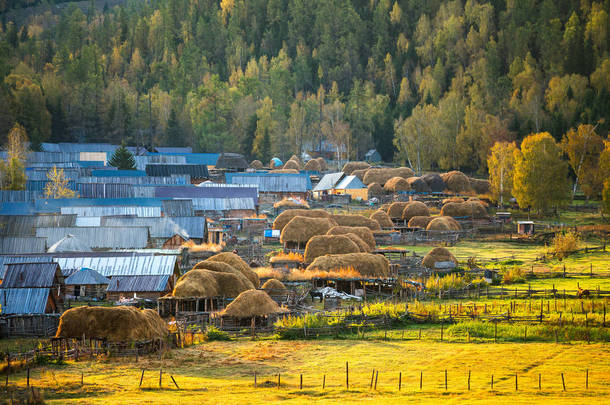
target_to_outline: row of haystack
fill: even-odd
[[[459,202],[450,201],[445,203],[441,209],[441,215],[443,216],[468,218],[477,219],[481,219],[489,217],[484,203],[476,199],[468,199],[467,201]]]
[[[330,254],[365,253],[371,253],[376,247],[375,239],[371,230],[366,227],[334,226],[324,235],[317,235],[312,237],[306,244],[304,258],[305,263],[310,263],[318,257]]]
[[[366,253],[347,253],[345,254],[330,254],[317,257],[307,268],[307,270],[332,271],[340,272],[343,270],[354,270],[363,277],[381,278],[389,276],[390,272],[388,259],[384,256],[380,254]]]
[[[487,194],[490,190],[490,184],[488,180],[482,180],[469,177],[459,171],[449,171],[451,172],[444,173],[440,175],[445,184],[448,191],[455,193],[466,193]]]

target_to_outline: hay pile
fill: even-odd
[[[403,210],[402,215],[402,219],[408,221],[413,217],[418,216],[429,216],[429,210],[427,206],[423,202],[419,201],[409,201]]]
[[[360,215],[332,215],[331,218],[338,224],[336,225],[351,227],[366,227],[373,231],[376,231],[381,229],[378,222],[374,220],[364,216]]]
[[[450,202],[457,203],[463,203],[465,200],[463,198],[457,197],[450,197],[442,200],[442,204],[446,204]]]
[[[470,183],[471,187],[478,195],[487,194],[490,192],[490,182],[487,180],[482,180],[473,178],[469,178]]]
[[[372,251],[371,247],[362,239],[357,235],[353,233],[347,233],[342,236],[345,236],[352,240],[358,247],[359,248],[359,252],[368,253]]]
[[[408,177],[407,181],[411,189],[419,193],[426,193],[431,192],[431,189],[427,183],[420,177]]]
[[[366,172],[369,169],[359,169],[357,170],[353,170],[351,174],[357,177],[362,181]]]
[[[264,166],[260,160],[253,160],[250,164],[250,168],[258,170],[263,169]]]
[[[330,218],[331,214],[324,210],[320,209],[306,210],[308,209],[291,209],[282,212],[281,214],[277,216],[272,225],[272,229],[277,230],[282,230],[289,221],[296,216],[302,216],[312,218]]]
[[[473,201],[477,202],[481,204],[486,208],[490,207],[489,206],[489,204],[485,201],[478,199],[480,198],[474,197],[470,197],[465,201]]]
[[[471,201],[462,202],[462,203],[453,202],[449,202],[444,205],[441,210],[441,216],[460,217],[466,217],[476,219],[481,219],[487,217],[487,212],[485,207],[482,202],[478,201],[471,200]]]
[[[435,218],[431,220],[426,228],[427,230],[436,231],[456,231],[461,230],[461,226],[456,220],[451,217],[444,216],[440,216]]]
[[[457,202],[449,202],[445,204],[444,204],[442,208],[441,207],[440,215],[442,216],[459,217],[463,217],[468,215],[464,215],[463,210],[463,204],[465,203]]]
[[[395,219],[400,219],[402,218],[402,214],[405,208],[408,203],[406,202],[394,202],[390,204],[390,205],[387,212],[390,218]]]
[[[352,233],[356,235],[363,241],[367,244],[371,251],[376,248],[376,244],[374,236],[372,231],[368,227],[354,226],[335,226],[330,229],[327,233],[329,235],[343,235],[348,233]]]
[[[297,161],[293,160],[290,160],[286,162],[283,167],[284,170],[296,170],[296,171],[300,170],[300,165]]]
[[[368,195],[371,196],[380,196],[384,194],[384,190],[382,186],[378,183],[372,183],[368,185]]]
[[[399,177],[406,178],[411,177],[415,174],[411,169],[404,167],[398,168],[372,168],[367,171],[362,181],[367,185],[375,182],[383,185],[390,179],[394,177]]]
[[[217,261],[210,261],[206,260],[198,263],[192,268],[195,270],[207,270],[215,272],[233,274],[241,281],[239,282],[249,289],[258,287],[253,284],[242,272],[231,265],[223,262]],[[254,273],[251,269],[250,271]]]
[[[216,296],[235,297],[244,291],[251,289],[252,283],[250,282],[246,283],[244,277],[240,277],[236,274],[220,272],[202,269],[194,269],[189,271],[179,278],[173,292],[173,296],[178,297],[212,297]]]
[[[166,324],[154,310],[148,309],[142,310],[130,306],[108,307],[92,307],[83,306],[67,310],[61,315],[56,337],[82,339],[83,335],[87,338],[98,338],[116,342],[129,342],[165,338],[169,332]]]
[[[367,253],[351,253],[347,254],[328,255],[317,257],[307,268],[307,270],[338,271],[345,269],[353,269],[357,272],[366,277],[387,277],[389,274],[389,260],[382,255]]]
[[[282,209],[290,208],[300,209],[299,208],[305,209],[309,209],[310,207],[308,203],[304,200],[296,200],[292,198],[286,198],[274,203],[273,207],[276,208],[284,208]]]
[[[264,283],[261,288],[266,291],[269,292],[269,290],[274,291],[282,291],[287,290],[287,289],[284,284],[280,281],[274,278],[271,278]]]
[[[241,257],[234,253],[230,252],[222,252],[208,258],[207,261],[214,261],[226,263],[238,270],[253,284],[254,288],[259,288],[257,287],[261,284],[257,275],[248,265]]]
[[[372,214],[370,218],[378,222],[381,228],[393,228],[394,225],[391,219],[388,214],[384,211],[380,209],[379,209]]]
[[[437,247],[430,251],[424,258],[422,263],[425,267],[430,268],[434,268],[435,262],[440,262],[451,261],[457,266],[458,262],[454,255],[446,249],[441,247]]]
[[[317,160],[320,166],[320,170],[323,171],[327,170],[327,164],[323,157],[319,157],[315,160]]]
[[[456,170],[441,174],[442,179],[445,183],[447,189],[450,191],[455,193],[470,192],[472,191],[469,178],[463,173]]]
[[[342,169],[342,172],[347,173],[345,174],[351,175],[354,170],[359,170],[366,169],[370,168],[370,164],[366,162],[358,161],[354,162],[349,162],[344,165]]]
[[[311,238],[306,245],[305,254],[305,263],[310,263],[320,256],[331,254],[360,253],[360,247],[348,237],[344,235],[319,235]]]
[[[306,164],[305,163],[304,170],[309,171],[313,171],[320,172],[321,170],[320,164],[318,160],[314,159],[310,159]]]
[[[392,193],[400,191],[408,191],[411,189],[409,184],[407,180],[401,177],[393,177],[386,181],[384,185],[384,191]]]
[[[328,218],[312,218],[300,216],[296,216],[290,220],[282,230],[280,237],[280,241],[283,243],[291,242],[298,243],[307,243],[313,236],[320,235],[325,235],[332,227],[337,225],[336,222]]]
[[[415,216],[410,219],[408,223],[408,227],[426,229],[429,224],[434,218],[429,216]]]
[[[271,170],[270,173],[282,173],[295,174],[299,174],[299,170],[295,169],[273,169],[275,170]]]
[[[439,174],[435,173],[431,173],[423,176],[422,177],[422,178],[427,184],[432,192],[443,192],[446,188],[446,186],[442,178]]]
[[[278,306],[270,297],[266,292],[259,290],[249,290],[243,292],[221,312],[221,316],[228,316],[238,318],[250,318],[256,316],[262,316],[284,312],[286,312],[286,310]]]

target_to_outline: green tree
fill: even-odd
[[[120,170],[135,170],[136,166],[134,157],[132,153],[123,144],[118,148],[117,148],[107,163],[111,166],[116,167]]]
[[[277,123],[273,118],[273,101],[267,96],[262,102],[260,108],[256,111],[257,119],[257,124],[253,146],[253,154],[255,157],[263,162],[268,162],[271,158],[271,141],[273,132],[276,131]]]

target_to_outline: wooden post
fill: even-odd
[[[159,388],[162,388],[162,369],[160,369],[159,372]]]
[[[174,375],[170,375],[170,377],[172,381],[178,390],[179,389],[180,389],[173,376]]]
[[[448,388],[447,379],[447,369],[444,370],[445,382],[445,390],[449,389]]]
[[[145,369],[142,369],[141,377],[140,379],[139,386],[140,388],[142,384],[145,371]]]
[[[280,373],[278,373],[278,390],[280,389],[281,381]]]
[[[419,387],[420,385],[420,390],[422,390],[423,382],[423,371],[420,371],[420,382]]]
[[[375,376],[374,390],[377,390],[378,373],[378,371],[376,371]]]
[[[471,374],[471,370],[469,370],[468,373],[468,390],[470,390]]]
[[[562,372],[561,375],[562,381],[563,391],[566,391],[564,376],[564,375]]]
[[[372,389],[373,385],[374,377],[375,373],[375,369],[373,369],[370,382],[370,389]]]
[[[418,339],[421,340],[422,329],[420,327],[419,331],[419,335]]]
[[[300,374],[300,384],[299,389],[302,390],[303,386],[303,376],[304,375]]]
[[[518,388],[518,375],[519,374],[515,373],[515,389],[517,392]]]
[[[346,389],[349,390],[349,366],[347,360],[346,363]]]
[[[528,341],[527,340],[527,326],[525,326],[524,331],[524,342]]]
[[[494,342],[497,343],[497,322],[494,322]]]
[[[27,371],[27,380],[26,387],[29,388],[30,384],[30,369],[28,366]]]
[[[81,372],[81,387],[83,387],[84,383],[84,372]]]
[[[254,373],[254,387],[257,388],[257,374],[255,370]]]
[[[325,381],[326,377],[324,373],[323,378],[323,387],[321,388],[325,389]]]
[[[491,389],[493,392],[494,384],[494,377],[492,373],[491,378]]]
[[[585,383],[586,382],[585,386],[588,391],[588,379],[589,381],[588,375],[589,377],[588,369],[586,369],[586,379]]]
[[[401,388],[401,380],[402,374],[403,373],[399,372],[399,380],[398,389],[400,392]]]
[[[539,390],[541,390],[541,373],[539,373],[538,386]]]

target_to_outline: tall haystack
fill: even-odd
[[[384,211],[380,209],[379,209],[372,214],[370,218],[378,222],[381,228],[393,228],[394,225],[391,219],[388,214]]]
[[[372,231],[368,227],[356,226],[335,226],[330,229],[327,233],[329,235],[343,235],[349,233],[353,233],[355,234],[366,243],[371,250],[374,250],[376,247],[375,239]]]
[[[440,215],[442,216],[459,217],[464,217],[468,215],[463,213],[463,203],[457,202],[449,202],[445,204],[444,204],[442,208],[441,207]]]
[[[357,170],[353,170],[351,174],[357,177],[362,181],[366,172],[369,169],[359,169]]]
[[[225,316],[237,318],[251,318],[257,316],[265,316],[285,312],[287,311],[278,306],[276,302],[272,300],[268,294],[264,291],[258,290],[249,290],[243,292],[221,312],[221,316]]]
[[[449,197],[442,200],[442,204],[446,204],[450,202],[457,203],[463,203],[465,200],[463,198],[459,197]]]
[[[272,206],[277,209],[309,209],[310,207],[308,203],[304,200],[297,199],[293,198],[285,198],[277,202]]]
[[[285,285],[280,281],[274,278],[267,280],[260,288],[268,292],[271,292],[286,291],[287,289]]]
[[[320,256],[331,254],[360,253],[360,247],[348,237],[343,235],[318,235],[311,238],[307,243],[305,250],[305,263],[310,263],[315,259]]]
[[[302,164],[302,160],[295,154],[294,154],[290,157],[289,161],[290,160],[294,161],[300,165]]]
[[[472,190],[469,179],[465,174],[459,171],[454,170],[447,173],[440,174],[442,178],[445,183],[447,189],[452,192],[456,193],[471,192]]]
[[[390,218],[395,219],[402,219],[402,214],[404,210],[404,209],[408,203],[406,202],[394,202],[390,204],[390,205],[387,212]]]
[[[155,311],[148,309],[142,310],[130,306],[108,307],[94,307],[80,306],[66,311],[61,315],[56,337],[82,339],[82,337],[104,339],[114,342],[130,342],[165,338],[169,332],[166,324]]]
[[[216,280],[215,273],[208,270],[190,270],[179,278],[174,288],[172,295],[175,297],[187,298],[188,297],[197,297],[208,298],[215,297],[220,295],[220,288]]]
[[[423,202],[419,201],[409,201],[403,210],[402,215],[402,219],[408,221],[413,217],[418,216],[429,216],[429,210],[427,206]]]
[[[424,267],[431,268],[435,268],[435,263],[440,262],[445,262],[452,261],[457,267],[458,262],[454,255],[450,251],[445,248],[438,247],[431,250],[424,258],[422,263]]]
[[[378,183],[383,186],[387,181],[394,177],[400,177],[404,178],[413,177],[414,173],[411,169],[404,167],[398,168],[372,168],[367,171],[363,179],[364,184],[370,184],[374,182]]]
[[[283,167],[284,170],[294,170],[299,171],[300,169],[300,165],[297,161],[293,160],[290,160],[286,162]]]
[[[324,210],[320,209],[306,210],[308,209],[292,209],[281,212],[281,214],[277,216],[272,225],[272,229],[281,231],[290,220],[296,216],[302,216],[312,218],[330,218],[331,214]]]
[[[430,221],[426,229],[430,231],[457,231],[461,230],[461,226],[454,218],[446,216],[441,216],[435,218]]]
[[[310,159],[304,166],[304,170],[309,171],[321,172],[321,169],[319,161],[315,159]]]
[[[364,277],[385,277],[389,276],[389,260],[382,255],[369,253],[352,253],[346,254],[327,255],[318,257],[307,267],[307,270],[338,271],[344,269],[353,269],[359,273]]]
[[[368,195],[371,196],[380,196],[384,194],[385,193],[383,187],[378,183],[375,183],[375,182],[368,185]]]
[[[427,184],[432,192],[443,192],[446,188],[446,186],[442,178],[439,174],[435,173],[428,173],[430,174],[423,175],[422,178]]]
[[[217,261],[212,261],[207,260],[197,263],[192,269],[199,270],[207,270],[215,272],[234,274],[236,277],[240,279],[240,282],[249,288],[255,288],[259,287],[254,285],[242,272],[231,265],[223,262]],[[251,269],[248,270],[256,275]]]
[[[488,180],[484,180],[472,178],[469,178],[470,183],[471,187],[475,192],[476,193],[480,195],[487,194],[490,192],[490,183]]]
[[[344,165],[342,169],[342,172],[347,173],[345,174],[351,175],[354,170],[357,170],[366,169],[370,168],[370,164],[366,162],[356,161],[354,162],[349,162]]]
[[[323,157],[319,157],[315,160],[317,160],[320,166],[320,170],[323,171],[327,170],[327,164],[324,158]]]
[[[411,190],[415,191],[419,193],[427,193],[431,192],[431,189],[427,183],[420,177],[410,177],[406,179],[411,189]]]
[[[480,219],[487,217],[487,212],[485,206],[479,201],[467,201],[462,203],[450,202],[445,204],[441,209],[441,215],[446,216],[467,218]]]
[[[408,191],[411,189],[407,180],[401,177],[393,177],[386,181],[384,185],[384,190],[387,192],[393,193],[401,191]]]
[[[263,163],[259,160],[253,160],[250,164],[250,168],[257,170],[263,169]]]
[[[366,227],[373,231],[376,231],[381,229],[377,221],[361,215],[332,215],[332,219],[340,226],[357,227]]]
[[[408,223],[408,227],[415,228],[419,228],[426,229],[428,225],[434,218],[429,216],[413,216],[415,217],[411,217]]]
[[[241,257],[234,253],[230,252],[222,252],[208,258],[207,261],[214,261],[226,263],[232,266],[236,269],[240,271],[253,284],[254,288],[258,288],[260,283],[259,279],[257,275],[248,265]]]
[[[332,219],[326,218],[311,218],[300,216],[296,216],[290,220],[286,226],[283,229],[280,236],[280,241],[283,243],[287,243],[306,244],[313,236],[320,235],[325,235],[336,223]]]
[[[371,247],[359,236],[355,234],[350,232],[342,235],[345,236],[352,240],[358,247],[359,248],[359,252],[368,253],[372,251]]]

